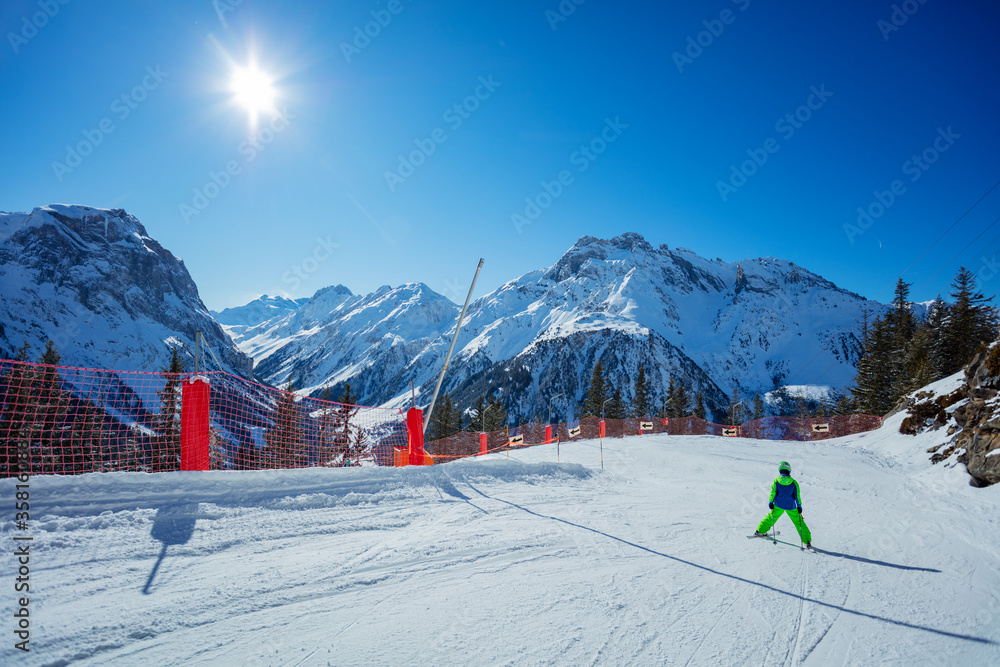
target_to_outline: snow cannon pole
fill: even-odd
[[[484,259],[480,258],[474,277],[461,312],[445,361],[444,365],[438,379],[430,404],[424,417],[423,430],[425,432],[430,422],[436,400],[451,358],[464,317],[480,271],[484,263]]]

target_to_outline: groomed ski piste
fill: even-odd
[[[924,449],[942,433],[913,437],[898,434],[899,414],[875,432],[815,443],[775,442],[705,436],[641,436],[603,440],[604,470],[598,440],[561,444],[536,447],[430,467],[145,474],[118,473],[31,478],[32,519],[28,532],[3,522],[4,639],[0,662],[7,665],[871,665],[997,665],[1000,657],[1000,486],[973,489],[962,466],[930,465]],[[791,463],[818,553],[800,551],[795,530],[786,516],[776,524],[786,545],[746,539],[767,510],[767,494],[781,459]],[[13,649],[14,581],[18,570],[10,549],[13,535],[30,534],[30,654]],[[14,480],[2,481],[2,498],[12,498]]]

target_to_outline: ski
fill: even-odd
[[[797,545],[793,543],[771,537],[770,535],[765,536],[766,537],[771,538],[770,540],[774,545],[781,544],[794,547],[799,547],[801,551],[805,552],[809,552],[814,554],[819,553],[814,547],[806,547],[802,544]],[[748,537],[754,537],[753,535]]]
[[[775,531],[775,532],[762,535],[758,535],[752,534],[747,536],[748,539],[761,538],[773,538],[773,536],[780,535],[780,531]]]

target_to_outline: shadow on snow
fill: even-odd
[[[142,592],[147,595],[151,593],[152,584],[160,566],[164,560],[169,546],[186,544],[193,535],[199,503],[189,503],[158,507],[151,531],[151,536],[162,543],[162,549],[145,585]]]
[[[947,631],[863,612],[794,593],[769,585],[724,572],[648,548],[599,530],[556,517],[538,513],[515,503],[490,496],[466,482],[471,489],[483,497],[503,503],[537,517],[558,522],[595,533],[643,551],[714,574],[762,588],[772,592],[857,616],[912,629],[928,632],[947,637],[986,644],[997,645],[995,641],[986,638]],[[902,569],[938,572],[927,568],[913,568],[831,552],[822,552],[828,555],[846,558],[863,562]]]

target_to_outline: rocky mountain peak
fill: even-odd
[[[611,239],[609,243],[618,248],[635,252],[654,252],[654,248],[646,240],[642,235],[634,232],[627,232]]]
[[[8,231],[0,239],[0,274],[3,280],[0,321],[4,323],[0,346],[11,351],[26,341],[38,352],[52,338],[67,363],[120,370],[155,370],[164,366],[172,344],[192,354],[196,331],[200,330],[228,370],[241,374],[250,374],[250,358],[238,351],[202,303],[196,285],[181,261],[148,235],[140,221],[123,210],[58,204],[35,208],[31,213],[0,213],[0,229]]]
[[[565,253],[561,259],[544,274],[545,279],[560,282],[576,277],[588,260],[607,260],[617,252],[624,251],[628,253],[656,253],[655,249],[639,233],[629,232],[615,237],[609,240],[604,240],[591,236],[583,236]]]

